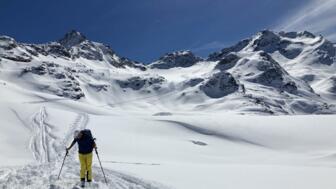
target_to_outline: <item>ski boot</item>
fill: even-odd
[[[85,179],[81,179],[80,185],[83,189],[85,186]]]

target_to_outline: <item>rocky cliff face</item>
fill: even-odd
[[[168,69],[172,68],[181,67],[183,68],[192,66],[196,63],[202,61],[202,58],[196,56],[190,51],[176,51],[178,52],[168,53],[162,57],[157,61],[149,65],[151,69],[152,68],[163,69]]]

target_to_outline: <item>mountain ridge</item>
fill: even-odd
[[[121,105],[116,108],[122,108],[126,106],[139,107],[153,106],[171,111],[188,111],[192,110],[213,111],[228,111],[243,114],[247,113],[268,114],[308,114],[335,113],[336,83],[333,74],[336,69],[336,48],[332,43],[321,36],[317,36],[309,32],[275,32],[268,30],[264,30],[251,37],[219,51],[209,54],[208,58],[204,59],[195,55],[190,51],[178,51],[166,54],[150,64],[146,64],[130,60],[115,53],[110,46],[91,41],[78,31],[72,30],[59,40],[43,44],[29,44],[16,42],[14,38],[0,35],[0,79],[18,86],[33,93],[40,92],[74,100],[109,106],[131,98],[140,99],[136,102]],[[157,100],[153,105],[152,99]]]

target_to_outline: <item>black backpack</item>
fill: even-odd
[[[89,129],[83,129],[85,130],[81,130],[82,136],[79,140],[77,140],[79,150],[79,154],[80,153],[84,154],[91,153],[94,147],[95,142],[91,132]]]
[[[90,130],[89,129],[85,129],[80,132],[84,133],[82,134],[89,138],[93,141],[94,141],[94,139]]]

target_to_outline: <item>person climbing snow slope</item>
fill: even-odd
[[[68,148],[66,148],[67,154],[69,151],[74,145],[76,142],[78,145],[78,149],[80,165],[80,175],[81,187],[85,187],[85,180],[89,183],[93,182],[92,181],[92,169],[93,149],[97,149],[96,144],[92,135],[91,131],[87,129],[83,130],[80,130],[82,131],[76,130],[74,133],[74,139],[71,144]]]

